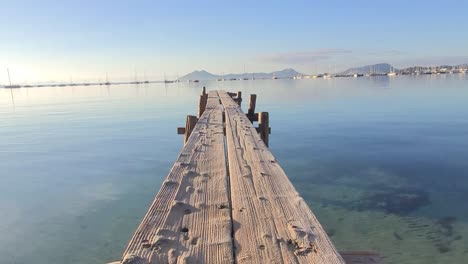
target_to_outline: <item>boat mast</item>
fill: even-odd
[[[8,77],[10,86],[12,86],[10,75],[9,68],[7,68]]]

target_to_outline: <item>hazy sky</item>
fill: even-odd
[[[7,82],[6,67],[10,68],[13,80],[30,82],[54,80],[89,80],[104,79],[107,71],[111,79],[131,79],[135,71],[142,77],[144,73],[151,78],[161,79],[164,73],[169,77],[185,74],[193,70],[202,69],[215,73],[233,73],[247,71],[272,71],[290,67],[305,73],[340,70],[353,66],[384,62],[389,62],[399,67],[417,64],[468,63],[468,0],[461,1],[453,0],[448,3],[439,0],[409,1],[392,0],[384,1],[210,1],[121,1],[117,0],[43,1],[0,0],[0,69],[0,83]]]

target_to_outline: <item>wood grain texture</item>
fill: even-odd
[[[233,263],[232,229],[229,196],[222,117],[223,108],[216,92],[209,92],[206,108],[199,120],[151,206],[134,235],[124,253],[122,263]]]
[[[315,216],[295,189],[239,105],[239,100],[234,101],[226,91],[211,91],[206,95],[207,101],[206,106],[179,156],[124,253],[122,261],[118,262],[123,264],[188,263],[299,263],[341,264],[345,262],[333,245]],[[355,255],[347,254],[346,257],[360,261]],[[359,256],[368,259],[370,256]]]
[[[266,146],[247,117],[236,102],[224,91],[217,91],[225,108],[226,130],[226,139],[229,167],[231,194],[232,212],[234,227],[234,242],[236,263],[320,263],[335,264],[344,262],[315,216],[302,198],[295,189],[273,155]]]

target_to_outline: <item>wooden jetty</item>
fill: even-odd
[[[178,128],[178,134],[184,134],[185,145],[144,218],[129,243],[121,260],[113,263],[131,264],[182,263],[322,263],[336,264],[349,263],[380,263],[378,256],[372,253],[359,254],[351,252],[342,256],[335,248],[320,223],[300,195],[294,188],[283,170],[268,148],[268,139],[270,131],[267,112],[255,113],[256,95],[251,95],[247,116],[241,109],[242,96],[241,91],[235,94],[220,90],[207,92],[204,88],[199,100],[199,109],[198,116],[188,116],[185,128]],[[258,121],[259,127],[254,128],[253,121]]]

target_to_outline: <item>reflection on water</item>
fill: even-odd
[[[468,212],[462,203],[468,199],[468,103],[468,78],[464,75],[357,78],[322,80],[265,80],[247,81],[106,86],[0,89],[0,212],[0,253],[5,263],[99,263],[119,259],[127,242],[144,214],[181,148],[183,140],[176,133],[176,127],[184,124],[185,115],[197,112],[197,98],[203,84],[209,89],[242,90],[245,97],[250,93],[258,94],[257,109],[270,112],[272,131],[270,142],[271,148],[296,187],[310,205],[340,250],[375,250],[384,255],[387,263],[463,263],[468,256]]]

